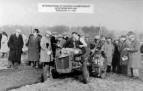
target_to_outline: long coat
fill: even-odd
[[[36,38],[32,33],[29,37],[27,45],[28,47],[28,60],[31,61],[39,61],[40,57],[40,48],[41,50],[40,46],[41,36],[39,35],[38,34]]]
[[[124,61],[122,59],[123,55],[124,56],[128,57],[128,52],[124,49],[129,47],[128,46],[126,39],[124,42],[119,42],[119,48],[120,56],[120,60],[119,64],[120,62],[119,67],[120,71],[119,72],[126,75],[128,72],[128,65],[129,59],[128,59]]]
[[[112,64],[114,66],[119,66],[120,58],[120,53],[118,47],[118,45],[116,44],[114,44],[114,51],[113,55]]]
[[[51,58],[51,51],[52,53],[51,47],[51,43],[50,38],[44,37],[42,37],[40,45],[41,47],[40,58],[40,62],[50,62]]]
[[[1,44],[2,34],[0,32],[0,47],[1,49]]]
[[[138,41],[134,40],[136,41],[131,42],[130,46],[128,47],[132,50],[129,51],[129,62],[128,66],[131,68],[139,69],[141,67],[140,63],[141,65],[141,57],[139,49],[139,45]]]
[[[10,47],[9,58],[7,58],[11,61],[14,61],[20,63],[21,59],[21,55],[23,46],[23,43],[24,45],[22,35],[19,35],[17,38],[16,34],[12,34],[9,39],[8,44],[9,49]]]
[[[2,35],[1,44],[1,50],[0,51],[5,53],[9,51],[8,44],[8,37],[4,35]]]
[[[56,36],[51,36],[51,45],[53,56],[54,59],[56,55],[56,51],[57,45],[56,46],[57,42],[57,41],[55,37]]]
[[[107,65],[110,65],[111,67],[112,61],[113,56],[114,48],[113,44],[109,44],[105,43],[104,47],[104,51],[106,56],[107,61]]]

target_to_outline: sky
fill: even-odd
[[[128,30],[142,31],[143,29],[143,0],[0,0],[0,26],[7,25],[23,25],[42,26],[51,26],[58,25],[77,26],[89,26],[94,25],[96,26],[101,25],[113,30],[125,30],[130,31]],[[93,4],[95,8],[95,10],[94,14],[76,14],[66,13],[62,14],[58,13],[43,13],[38,11],[38,4],[41,3],[84,3]]]

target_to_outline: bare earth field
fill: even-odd
[[[6,69],[5,65],[7,65],[7,59],[1,59],[0,62],[0,83],[0,91],[143,91],[143,71],[141,68],[140,73],[140,79],[135,79],[120,75],[114,74],[107,74],[107,77],[104,79],[90,77],[90,81],[88,84],[84,84],[82,83],[78,80],[71,76],[58,79],[49,79],[45,82],[44,83],[40,83],[40,79],[41,70],[35,69],[24,65],[20,66],[18,70]]]
[[[72,78],[58,79],[49,79],[44,83],[40,83],[32,85],[28,85],[20,88],[19,89],[11,90],[12,91],[143,91],[143,82],[139,80],[133,79],[128,78],[128,77],[116,75],[117,74],[108,74],[108,77],[105,79],[94,78],[90,78],[90,80],[89,84],[84,84]]]

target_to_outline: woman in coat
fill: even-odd
[[[125,49],[129,52],[129,59],[128,70],[129,70],[128,73],[129,71],[128,75],[136,77],[139,77],[139,70],[141,66],[140,63],[141,65],[141,57],[139,49],[139,43],[136,38],[134,33],[131,34],[130,33],[128,37],[129,41],[129,48]]]
[[[47,71],[43,73],[48,73],[46,74],[48,78],[50,75],[50,66],[51,56],[52,58],[51,53],[52,55],[51,43],[50,38],[51,32],[47,31],[45,35],[45,36],[42,37],[40,45],[41,47],[40,58],[40,62],[43,66],[41,67],[43,67],[43,71]]]
[[[39,30],[38,29],[34,29],[33,34],[30,34],[27,45],[28,47],[28,56],[29,64],[32,66],[37,68],[38,66],[39,61],[40,57],[40,50],[41,50],[40,46],[41,36],[37,33],[39,33]]]
[[[127,69],[128,65],[127,67],[129,59],[128,58],[128,52],[124,49],[128,48],[128,46],[126,36],[122,35],[120,38],[119,43],[119,48],[120,56],[120,60],[119,64],[120,62],[119,67],[119,73],[126,75],[127,75]],[[126,56],[126,60],[124,60],[125,58]]]
[[[107,72],[110,72],[112,68],[112,61],[114,49],[114,46],[113,46],[111,38],[108,38],[107,41],[104,46],[104,51],[106,56],[107,64]]]
[[[2,54],[2,58],[3,56],[4,58],[5,54],[6,56],[9,50],[7,43],[8,43],[8,36],[6,32],[4,32],[2,33],[1,46],[1,50],[0,50]]]

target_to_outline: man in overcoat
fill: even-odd
[[[21,31],[20,29],[16,29],[16,33],[12,34],[10,37],[9,41],[8,42],[8,46],[10,49],[9,54],[9,58],[8,58],[11,63],[12,63],[11,66],[15,66],[16,67],[21,64],[21,57],[23,45],[23,43],[24,45],[23,40],[21,33],[20,35]]]
[[[40,46],[41,38],[43,37],[38,33],[40,33],[39,29],[34,29],[33,32],[33,34],[30,34],[29,37],[27,44],[26,44],[28,48],[28,56],[29,64],[33,67],[34,67],[38,68],[40,56],[41,47]]]

